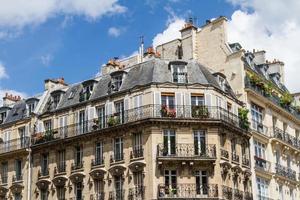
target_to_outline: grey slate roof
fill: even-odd
[[[169,66],[169,62],[167,61],[155,58],[151,60],[135,65],[125,70],[125,75],[123,79],[122,84],[118,92],[120,92],[128,90],[138,86],[147,85],[153,83],[173,83],[173,78]],[[187,64],[188,84],[199,84],[212,86],[221,90],[221,88],[216,78],[207,68],[200,64],[195,61],[189,61]],[[63,109],[80,103],[80,94],[83,88],[82,82],[68,86],[68,88],[61,93],[62,97],[56,109]],[[113,78],[108,74],[98,77],[94,87],[93,92],[90,97],[90,100],[94,100],[108,95],[110,90],[109,86]],[[22,119],[26,116],[26,105],[25,101],[21,101],[14,105],[12,109],[9,113],[4,123],[15,121]],[[226,92],[230,95],[235,98],[234,93],[227,82],[228,87]],[[52,107],[50,110],[46,110],[47,102],[43,111],[45,112],[50,111],[54,111]],[[45,99],[46,102],[50,101],[51,95],[48,95],[48,99]]]

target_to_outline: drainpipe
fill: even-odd
[[[27,186],[27,200],[31,200],[31,188],[32,172],[32,160],[31,149],[29,146],[28,151],[28,171]]]

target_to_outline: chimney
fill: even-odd
[[[258,50],[253,49],[254,59],[253,58],[254,63],[258,65],[263,64],[267,63],[266,62],[266,60],[265,53],[267,53],[263,50],[258,51]]]
[[[14,96],[13,94],[9,94],[7,93],[6,93],[4,98],[3,96],[3,106],[10,106],[21,100],[21,97],[19,96]]]
[[[114,71],[120,70],[124,68],[124,65],[123,65],[119,62],[117,57],[113,57],[115,58],[110,59],[107,64],[102,66],[102,70],[101,72],[104,76],[104,74],[108,74]]]
[[[269,67],[268,72],[270,74],[275,73],[279,73],[281,77],[280,80],[281,83],[284,84],[285,84],[285,78],[284,80],[285,75],[284,70],[284,63],[281,61],[274,59],[273,61],[269,62],[268,63]]]
[[[45,90],[53,90],[57,88],[67,86],[63,77],[55,79],[46,79],[44,82],[44,86]]]

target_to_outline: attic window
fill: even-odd
[[[187,74],[186,63],[181,62],[179,63],[172,63],[171,66],[171,70],[173,77],[173,82],[176,83],[187,83]]]
[[[85,85],[81,93],[80,94],[80,102],[84,101],[89,100],[94,88],[94,83],[90,83],[86,85]]]
[[[111,88],[112,86],[112,91],[119,91],[120,87],[121,87],[123,78],[123,74],[117,74],[119,75],[114,75],[112,79],[112,83]]]
[[[29,103],[27,104],[28,108],[28,112],[30,113],[34,112],[35,106],[35,102],[31,102],[33,103]]]
[[[0,124],[3,123],[6,117],[6,112],[2,112],[1,114],[0,112]]]
[[[52,98],[53,104],[54,109],[57,107],[60,101],[61,94],[60,96],[60,94],[56,94],[55,96],[54,94]]]
[[[75,95],[75,91],[71,91],[69,95],[68,99],[73,99]]]
[[[226,87],[226,82],[224,78],[219,75],[218,76],[218,81],[220,86],[223,91],[225,91]]]

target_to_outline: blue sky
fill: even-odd
[[[186,19],[196,16],[198,25],[204,24],[206,20],[222,15],[232,19],[241,13],[245,16],[239,16],[234,23],[243,23],[238,21],[244,17],[254,17],[251,13],[255,13],[255,4],[246,4],[241,0],[144,0],[73,0],[79,4],[66,6],[60,3],[57,10],[49,4],[40,6],[36,4],[37,0],[28,0],[33,4],[19,9],[17,4],[9,10],[4,7],[0,12],[0,93],[9,90],[22,92],[29,96],[43,91],[43,81],[48,78],[64,77],[67,83],[74,83],[95,76],[102,64],[107,62],[109,58],[127,56],[137,50],[139,43],[139,36],[143,35],[145,39],[145,46],[151,46],[155,36],[165,30],[169,24],[179,19]],[[106,3],[108,8],[101,8],[101,3]],[[52,0],[59,4],[61,0]],[[10,0],[21,2],[25,0]],[[246,40],[239,34],[242,40]],[[42,2],[51,2],[46,0]]]

